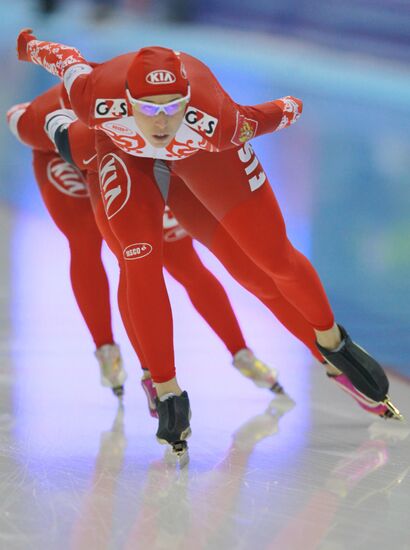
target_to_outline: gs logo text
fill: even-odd
[[[95,103],[95,112],[94,114],[95,118],[123,117],[128,115],[127,102],[123,99],[97,99]]]

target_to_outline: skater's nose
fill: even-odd
[[[161,112],[155,117],[154,124],[156,128],[160,130],[164,130],[167,126],[168,122],[167,117],[165,114],[166,113]]]

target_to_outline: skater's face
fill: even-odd
[[[143,97],[133,104],[133,115],[136,123],[146,140],[153,146],[157,148],[165,147],[170,144],[177,132],[183,120],[188,99],[183,98],[182,94],[162,94],[164,95],[149,96]],[[160,112],[156,113],[158,106],[163,106]]]

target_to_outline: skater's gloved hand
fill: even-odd
[[[303,109],[303,101],[293,96],[287,96],[283,99],[286,99],[296,104],[297,107],[298,108],[293,110],[296,111],[296,109],[299,117],[302,113]]]
[[[37,39],[32,33],[32,29],[28,28],[24,28],[26,29],[21,30],[17,38],[17,44],[16,46],[18,59],[22,61],[30,61],[27,50],[27,46],[29,42]]]
[[[283,117],[278,129],[284,128],[296,122],[301,115],[303,108],[303,104],[302,100],[292,96],[286,96],[274,102],[279,106],[280,106],[283,112]]]

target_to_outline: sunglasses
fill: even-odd
[[[139,112],[149,117],[154,117],[158,115],[162,112],[168,116],[172,116],[182,111],[190,100],[190,92],[188,89],[188,94],[185,96],[164,104],[158,104],[140,100],[133,98],[130,93],[128,89],[126,89],[127,98],[131,105],[137,108]]]

